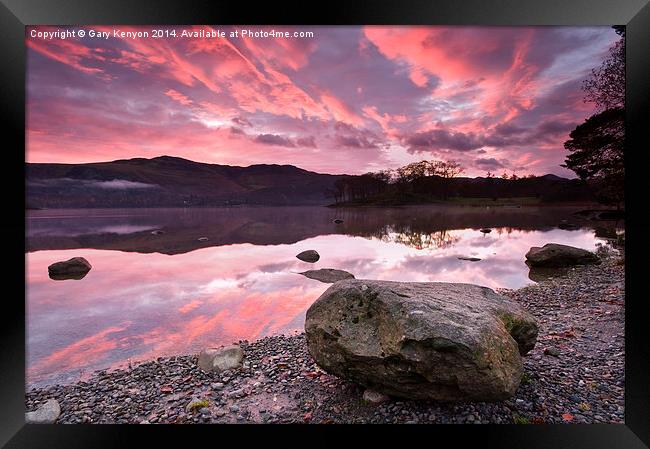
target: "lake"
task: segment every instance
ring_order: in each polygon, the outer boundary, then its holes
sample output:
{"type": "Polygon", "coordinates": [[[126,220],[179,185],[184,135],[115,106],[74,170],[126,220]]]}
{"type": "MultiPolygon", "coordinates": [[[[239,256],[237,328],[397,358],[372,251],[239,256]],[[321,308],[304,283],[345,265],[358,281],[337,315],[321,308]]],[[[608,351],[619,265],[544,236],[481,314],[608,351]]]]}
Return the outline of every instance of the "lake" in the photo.
{"type": "Polygon", "coordinates": [[[37,210],[28,212],[26,248],[27,387],[80,380],[94,370],[121,366],[154,357],[197,352],[204,347],[302,331],[306,309],[330,286],[297,274],[308,269],[335,268],[351,272],[358,278],[404,281],[439,281],[472,283],[495,288],[518,288],[534,282],[523,257],[530,247],[552,242],[594,250],[614,235],[616,224],[578,222],[572,214],[576,207],[499,207],[415,206],[399,208],[335,209],[323,207],[267,207],[188,209],[37,210]],[[47,268],[50,264],[78,256],[85,257],[93,267],[82,280],[50,280],[47,268]],[[322,257],[315,265],[298,260],[295,255],[309,248],[318,251],[322,257]],[[577,229],[565,230],[557,228],[565,220],[578,225],[577,229]],[[481,258],[476,262],[457,259],[461,256],[481,258]],[[488,235],[479,232],[484,226],[493,229],[488,235]]]}

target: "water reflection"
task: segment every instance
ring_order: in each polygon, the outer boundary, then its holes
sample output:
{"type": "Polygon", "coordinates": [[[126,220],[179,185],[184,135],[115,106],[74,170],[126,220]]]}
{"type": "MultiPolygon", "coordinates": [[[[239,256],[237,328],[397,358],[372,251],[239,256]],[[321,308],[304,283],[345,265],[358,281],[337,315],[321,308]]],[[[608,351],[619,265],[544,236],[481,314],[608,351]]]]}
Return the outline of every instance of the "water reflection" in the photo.
{"type": "Polygon", "coordinates": [[[206,346],[302,330],[306,308],[330,285],[297,274],[310,269],[333,268],[349,271],[358,278],[390,280],[467,282],[493,287],[517,288],[531,282],[523,257],[530,247],[555,242],[594,250],[599,241],[593,229],[561,230],[556,226],[572,212],[567,209],[493,211],[432,207],[354,211],[341,211],[324,208],[274,208],[167,211],[41,211],[28,217],[27,270],[28,384],[71,381],[92,370],[164,355],[194,352],[206,346]],[[47,265],[76,256],[85,257],[94,267],[83,280],[54,281],[48,278],[47,265]],[[319,251],[321,259],[313,265],[296,259],[295,255],[310,248],[319,251]],[[478,262],[459,260],[459,256],[481,258],[478,262]],[[490,235],[479,232],[482,227],[494,228],[490,235]],[[166,233],[152,236],[151,229],[162,229],[166,233]],[[198,236],[208,236],[208,242],[197,242],[198,236]],[[340,224],[332,223],[336,217],[345,220],[340,224]],[[108,232],[129,229],[130,233],[108,232]]]}

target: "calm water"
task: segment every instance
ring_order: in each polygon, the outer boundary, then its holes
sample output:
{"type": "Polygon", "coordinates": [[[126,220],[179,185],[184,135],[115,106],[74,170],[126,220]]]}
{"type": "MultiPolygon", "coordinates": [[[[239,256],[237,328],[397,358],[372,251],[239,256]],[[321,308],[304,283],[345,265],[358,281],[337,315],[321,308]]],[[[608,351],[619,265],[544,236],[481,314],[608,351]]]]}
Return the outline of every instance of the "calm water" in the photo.
{"type": "Polygon", "coordinates": [[[555,242],[594,250],[612,230],[587,227],[569,231],[556,228],[564,218],[574,222],[571,208],[473,208],[432,206],[422,207],[338,211],[322,207],[268,208],[117,210],[63,210],[31,211],[28,215],[26,256],[28,385],[75,381],[92,371],[164,355],[195,352],[204,347],[302,330],[306,308],[330,285],[296,274],[307,269],[332,268],[347,270],[359,278],[406,281],[446,281],[474,283],[494,288],[516,288],[532,283],[523,257],[530,247],[555,242]],[[85,257],[94,267],[83,280],[54,281],[48,278],[47,266],[77,256],[85,257]],[[306,249],[316,249],[322,257],[316,264],[303,263],[294,256],[306,249]],[[480,262],[458,260],[459,256],[480,257],[480,262]],[[478,231],[483,227],[493,228],[493,232],[485,235],[478,231]],[[152,230],[163,230],[163,235],[151,235],[152,230]],[[331,223],[334,218],[344,219],[342,224],[331,223]]]}

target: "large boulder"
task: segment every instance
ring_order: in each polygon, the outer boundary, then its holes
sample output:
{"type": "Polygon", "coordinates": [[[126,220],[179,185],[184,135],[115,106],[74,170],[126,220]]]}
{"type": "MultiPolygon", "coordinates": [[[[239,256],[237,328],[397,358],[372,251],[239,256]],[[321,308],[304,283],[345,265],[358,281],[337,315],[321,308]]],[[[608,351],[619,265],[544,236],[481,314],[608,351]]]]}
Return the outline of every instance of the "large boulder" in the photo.
{"type": "Polygon", "coordinates": [[[351,279],[355,276],[346,271],[342,270],[327,268],[316,270],[310,270],[300,273],[304,276],[311,279],[317,280],[324,283],[333,283],[345,279],[351,279]]]}
{"type": "Polygon", "coordinates": [[[541,247],[531,247],[525,256],[527,265],[534,267],[562,267],[576,265],[596,264],[601,262],[596,254],[583,249],[561,244],[549,243],[541,247]]]}
{"type": "Polygon", "coordinates": [[[48,266],[48,273],[50,278],[56,280],[74,279],[78,280],[85,277],[92,267],[90,263],[84,257],[75,257],[68,260],[54,263],[48,266]]]}
{"type": "Polygon", "coordinates": [[[238,368],[242,366],[244,357],[244,353],[240,346],[236,345],[232,345],[220,348],[210,348],[202,350],[199,354],[197,364],[199,368],[205,371],[218,373],[224,371],[238,368]]]}
{"type": "Polygon", "coordinates": [[[313,263],[317,262],[320,258],[320,256],[318,252],[314,250],[306,250],[296,255],[297,258],[301,260],[306,262],[313,263]]]}
{"type": "Polygon", "coordinates": [[[309,351],[318,364],[328,372],[388,395],[412,399],[497,401],[510,397],[518,388],[523,372],[521,356],[533,348],[537,337],[538,328],[534,318],[517,304],[487,288],[469,284],[449,283],[409,283],[355,279],[339,281],[327,289],[306,312],[305,332],[309,351]]]}
{"type": "Polygon", "coordinates": [[[49,399],[41,406],[37,410],[25,413],[25,422],[28,424],[54,424],[62,412],[60,406],[56,399],[49,399]]]}

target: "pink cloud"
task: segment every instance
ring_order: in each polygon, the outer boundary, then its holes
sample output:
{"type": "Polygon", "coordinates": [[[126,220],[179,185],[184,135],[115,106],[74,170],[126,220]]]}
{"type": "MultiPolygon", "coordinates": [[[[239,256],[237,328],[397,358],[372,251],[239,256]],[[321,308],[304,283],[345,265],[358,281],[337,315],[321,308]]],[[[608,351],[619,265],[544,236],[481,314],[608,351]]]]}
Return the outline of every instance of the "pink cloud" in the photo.
{"type": "MultiPolygon", "coordinates": [[[[514,163],[519,155],[541,151],[539,170],[558,165],[554,172],[568,174],[557,164],[563,160],[566,132],[543,134],[542,122],[580,123],[593,112],[593,104],[583,103],[580,82],[599,62],[617,37],[610,28],[370,26],[366,27],[317,27],[314,39],[258,39],[254,38],[170,39],[41,40],[27,36],[28,61],[27,161],[34,162],[87,162],[166,154],[221,164],[290,163],[310,170],[353,174],[381,168],[392,168],[427,154],[433,157],[462,158],[472,162],[465,146],[439,146],[443,131],[460,141],[474,138],[475,148],[490,152],[488,156],[514,163]],[[421,146],[414,154],[408,141],[437,133],[436,145],[421,146]],[[278,146],[255,140],[257,136],[281,136],[294,145],[278,146]],[[519,136],[503,136],[499,132],[505,125],[527,130],[519,136]],[[231,129],[235,117],[248,122],[231,129]]],[[[109,26],[92,26],[99,31],[113,31],[109,26]]],[[[183,27],[194,31],[212,27],[183,27]]],[[[135,31],[141,28],[128,26],[123,31],[135,31]]]]}

